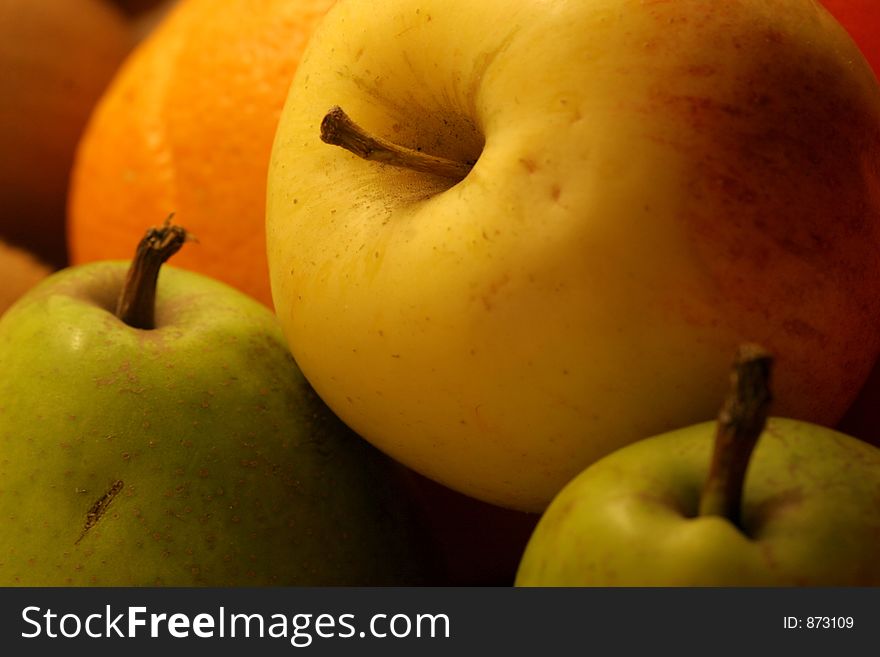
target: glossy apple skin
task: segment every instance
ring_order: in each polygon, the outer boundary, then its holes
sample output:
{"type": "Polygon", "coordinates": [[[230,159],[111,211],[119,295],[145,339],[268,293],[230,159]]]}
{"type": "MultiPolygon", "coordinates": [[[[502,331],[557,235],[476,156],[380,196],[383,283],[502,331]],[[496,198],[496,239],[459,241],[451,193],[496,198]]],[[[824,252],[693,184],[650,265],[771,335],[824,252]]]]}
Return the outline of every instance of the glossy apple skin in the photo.
{"type": "Polygon", "coordinates": [[[841,27],[814,2],[585,0],[546,3],[521,0],[365,3],[341,0],[323,21],[295,77],[277,132],[269,173],[267,233],[274,304],[295,358],[322,398],[360,435],[422,474],[480,500],[528,511],[541,511],[564,484],[592,461],[636,439],[712,418],[724,389],[730,354],[741,341],[758,341],[777,356],[776,409],[781,414],[830,426],[839,419],[865,378],[880,344],[880,91],[871,70],[841,27]],[[458,160],[478,160],[459,184],[361,159],[318,138],[323,113],[337,103],[370,132],[405,145],[458,160]]]}
{"type": "Polygon", "coordinates": [[[114,262],[84,265],[55,274],[18,301],[0,320],[0,586],[130,585],[211,586],[401,584],[426,582],[429,552],[421,552],[416,520],[397,482],[400,468],[348,430],[315,395],[291,360],[275,317],[259,303],[220,283],[167,265],[160,273],[155,330],[130,329],[111,313],[128,265],[114,262]],[[123,485],[96,524],[84,532],[88,512],[119,481],[123,485]]]}
{"type": "Polygon", "coordinates": [[[517,575],[518,586],[880,586],[880,561],[876,557],[880,530],[880,450],[851,437],[816,425],[782,418],[771,418],[755,449],[747,473],[743,497],[741,529],[728,520],[716,516],[696,517],[700,492],[708,471],[716,423],[703,423],[629,445],[590,466],[565,487],[546,510],[530,540],[517,575]]]}

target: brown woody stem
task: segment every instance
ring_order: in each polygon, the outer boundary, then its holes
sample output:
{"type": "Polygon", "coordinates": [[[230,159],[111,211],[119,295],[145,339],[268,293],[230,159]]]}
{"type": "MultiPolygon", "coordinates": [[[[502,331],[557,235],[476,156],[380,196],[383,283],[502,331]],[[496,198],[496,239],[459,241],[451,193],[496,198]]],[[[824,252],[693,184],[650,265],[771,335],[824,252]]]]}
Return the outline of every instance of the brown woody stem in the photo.
{"type": "Polygon", "coordinates": [[[124,285],[117,302],[116,316],[127,325],[140,329],[154,329],[154,324],[156,290],[160,268],[168,259],[178,251],[190,236],[184,228],[171,224],[170,216],[161,227],[149,229],[138,244],[136,253],[127,273],[124,285]]]}
{"type": "Polygon", "coordinates": [[[326,143],[342,147],[364,159],[457,180],[463,180],[473,166],[470,164],[426,154],[418,150],[408,148],[378,137],[371,135],[358,125],[338,106],[333,106],[324,117],[321,124],[321,139],[326,143]]]}
{"type": "Polygon", "coordinates": [[[773,359],[771,355],[761,347],[753,344],[746,344],[739,347],[731,375],[731,389],[719,412],[713,453],[709,473],[700,497],[699,516],[715,515],[724,517],[739,526],[744,479],[752,452],[765,426],[769,408],[772,397],[769,385],[773,359]]]}

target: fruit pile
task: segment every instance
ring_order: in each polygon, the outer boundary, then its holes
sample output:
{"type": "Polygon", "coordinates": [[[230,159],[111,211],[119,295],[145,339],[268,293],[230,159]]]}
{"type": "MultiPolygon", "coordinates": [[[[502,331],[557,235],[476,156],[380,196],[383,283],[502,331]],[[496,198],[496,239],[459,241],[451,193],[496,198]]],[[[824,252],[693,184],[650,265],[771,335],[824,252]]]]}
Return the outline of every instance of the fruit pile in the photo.
{"type": "Polygon", "coordinates": [[[880,585],[880,365],[880,154],[879,11],[866,0],[720,0],[572,0],[499,2],[384,0],[11,0],[2,6],[0,174],[0,586],[544,585],[880,585]]]}

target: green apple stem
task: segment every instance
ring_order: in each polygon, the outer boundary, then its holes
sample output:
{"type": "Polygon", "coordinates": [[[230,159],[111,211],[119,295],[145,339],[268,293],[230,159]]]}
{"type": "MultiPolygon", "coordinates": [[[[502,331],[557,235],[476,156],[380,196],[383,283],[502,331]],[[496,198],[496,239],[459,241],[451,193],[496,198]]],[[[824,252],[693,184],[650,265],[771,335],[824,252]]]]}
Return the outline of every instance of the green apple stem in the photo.
{"type": "Polygon", "coordinates": [[[170,257],[176,253],[189,238],[189,234],[183,227],[172,225],[170,216],[161,227],[149,229],[138,244],[136,254],[129,267],[123,288],[117,302],[116,316],[126,324],[134,328],[150,330],[156,326],[154,321],[156,289],[160,268],[170,257]]]}
{"type": "Polygon", "coordinates": [[[457,180],[463,180],[473,166],[470,164],[426,154],[418,150],[408,148],[370,134],[357,124],[338,106],[333,106],[324,117],[321,124],[321,139],[326,143],[342,147],[364,159],[457,180]]]}
{"type": "Polygon", "coordinates": [[[754,448],[765,426],[769,407],[772,397],[769,385],[772,363],[772,356],[759,345],[746,344],[739,347],[731,375],[731,389],[719,412],[713,453],[709,473],[700,497],[699,516],[714,515],[725,517],[739,526],[743,486],[749,461],[754,448]]]}

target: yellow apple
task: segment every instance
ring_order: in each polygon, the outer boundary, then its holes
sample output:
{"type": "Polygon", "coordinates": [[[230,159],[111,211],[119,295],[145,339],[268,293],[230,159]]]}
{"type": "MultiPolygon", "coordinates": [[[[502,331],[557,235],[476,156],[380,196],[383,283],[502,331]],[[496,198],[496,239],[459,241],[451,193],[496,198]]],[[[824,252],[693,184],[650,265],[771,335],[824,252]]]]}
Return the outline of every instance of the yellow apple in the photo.
{"type": "Polygon", "coordinates": [[[824,425],[838,420],[867,375],[880,343],[880,89],[869,67],[845,31],[815,1],[473,0],[340,0],[314,35],[291,88],[276,135],[268,183],[267,236],[274,303],[296,360],[325,401],[358,433],[408,466],[456,490],[489,502],[539,512],[571,477],[599,458],[631,441],[714,417],[731,350],[743,340],[759,341],[778,356],[777,412],[824,425]],[[367,143],[359,156],[321,140],[323,116],[336,104],[371,137],[442,159],[449,170],[411,169],[367,143]]]}

